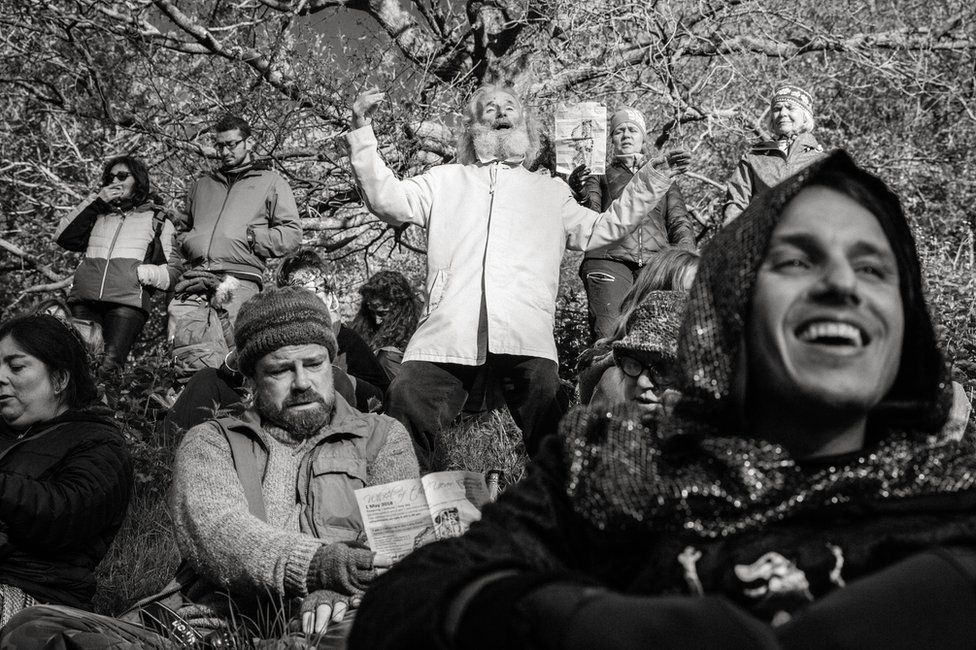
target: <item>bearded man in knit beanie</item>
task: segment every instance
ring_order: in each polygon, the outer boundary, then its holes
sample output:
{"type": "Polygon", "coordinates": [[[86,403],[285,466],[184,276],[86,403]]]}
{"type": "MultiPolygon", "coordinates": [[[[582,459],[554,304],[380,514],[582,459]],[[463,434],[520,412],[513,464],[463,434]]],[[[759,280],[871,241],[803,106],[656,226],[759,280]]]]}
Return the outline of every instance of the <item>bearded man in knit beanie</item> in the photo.
{"type": "MultiPolygon", "coordinates": [[[[248,621],[288,618],[292,629],[307,634],[328,634],[341,640],[352,621],[341,622],[381,568],[389,567],[391,560],[367,549],[354,489],[420,476],[409,434],[399,422],[387,416],[356,411],[333,389],[331,361],[338,347],[326,305],[306,289],[287,287],[265,291],[244,302],[236,323],[235,336],[241,372],[246,376],[253,396],[250,407],[241,416],[214,419],[191,429],[180,444],[174,466],[171,503],[176,539],[185,562],[175,581],[157,597],[146,600],[121,621],[80,612],[39,608],[19,621],[8,639],[39,647],[59,635],[99,639],[99,643],[76,645],[85,648],[124,647],[110,643],[137,640],[146,647],[167,647],[160,635],[195,645],[210,636],[213,642],[248,621]],[[175,611],[177,617],[170,626],[160,611],[175,611]]],[[[263,633],[257,628],[246,630],[252,641],[263,633]]]]}

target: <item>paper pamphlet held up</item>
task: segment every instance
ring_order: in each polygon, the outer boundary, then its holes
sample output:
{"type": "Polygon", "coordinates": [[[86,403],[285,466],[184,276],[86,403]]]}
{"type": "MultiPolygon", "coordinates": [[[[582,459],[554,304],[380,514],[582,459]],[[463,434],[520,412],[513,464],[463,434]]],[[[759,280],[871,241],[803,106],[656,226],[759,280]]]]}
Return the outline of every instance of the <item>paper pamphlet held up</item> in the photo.
{"type": "Polygon", "coordinates": [[[607,131],[606,106],[597,102],[582,102],[574,105],[560,105],[555,112],[555,124],[554,135],[556,150],[556,172],[568,174],[581,164],[588,166],[592,175],[605,174],[607,131]]]}
{"type": "Polygon", "coordinates": [[[373,551],[387,555],[397,561],[426,542],[462,535],[474,521],[480,520],[482,507],[489,499],[484,477],[480,473],[463,471],[433,472],[418,479],[409,479],[358,489],[355,493],[370,547],[373,551]]]}

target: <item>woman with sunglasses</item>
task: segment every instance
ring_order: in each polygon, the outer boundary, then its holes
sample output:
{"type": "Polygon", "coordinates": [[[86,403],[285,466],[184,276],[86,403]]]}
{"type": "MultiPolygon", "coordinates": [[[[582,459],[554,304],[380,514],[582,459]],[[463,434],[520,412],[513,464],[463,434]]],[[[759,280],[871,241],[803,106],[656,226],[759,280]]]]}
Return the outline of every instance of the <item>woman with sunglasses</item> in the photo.
{"type": "Polygon", "coordinates": [[[166,217],[151,189],[146,165],[139,159],[127,155],[109,159],[103,167],[100,188],[90,195],[61,221],[55,233],[56,243],[68,250],[84,252],[84,258],[76,270],[68,301],[73,317],[96,322],[102,326],[105,343],[105,354],[99,371],[102,376],[122,368],[148,317],[149,301],[152,290],[167,290],[178,275],[173,252],[174,226],[166,217]]]}

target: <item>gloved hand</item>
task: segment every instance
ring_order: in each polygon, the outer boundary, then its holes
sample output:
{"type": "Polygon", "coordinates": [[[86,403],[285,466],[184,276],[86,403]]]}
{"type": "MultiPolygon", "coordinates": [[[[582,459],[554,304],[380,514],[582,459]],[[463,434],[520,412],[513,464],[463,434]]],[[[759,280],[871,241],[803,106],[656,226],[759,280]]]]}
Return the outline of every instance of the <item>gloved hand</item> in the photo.
{"type": "Polygon", "coordinates": [[[653,160],[651,164],[656,169],[672,177],[685,173],[690,165],[691,161],[691,157],[690,153],[684,150],[678,149],[665,153],[653,160]]]}
{"type": "Polygon", "coordinates": [[[327,631],[329,623],[338,623],[342,621],[348,609],[358,607],[361,600],[361,596],[348,596],[326,589],[322,589],[313,592],[304,598],[301,605],[301,620],[302,630],[306,635],[317,634],[323,634],[327,631]]]}
{"type": "Polygon", "coordinates": [[[180,280],[176,285],[174,291],[176,295],[201,294],[206,294],[212,292],[220,283],[222,279],[220,275],[205,270],[193,269],[184,273],[180,280]]]}
{"type": "Polygon", "coordinates": [[[361,595],[377,574],[376,569],[390,566],[390,559],[376,554],[362,545],[351,543],[338,542],[321,546],[310,563],[307,579],[309,591],[326,589],[352,596],[361,595]]]}
{"type": "Polygon", "coordinates": [[[590,170],[585,164],[581,164],[574,169],[567,178],[568,183],[575,199],[579,202],[583,200],[584,186],[584,181],[586,177],[590,175],[590,170]]]}

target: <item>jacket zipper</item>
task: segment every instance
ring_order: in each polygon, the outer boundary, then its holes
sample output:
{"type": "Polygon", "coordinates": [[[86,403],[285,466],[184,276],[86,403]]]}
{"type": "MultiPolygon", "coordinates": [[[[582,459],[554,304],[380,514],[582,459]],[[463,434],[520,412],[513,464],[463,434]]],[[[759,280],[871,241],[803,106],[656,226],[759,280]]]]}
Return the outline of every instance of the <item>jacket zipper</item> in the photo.
{"type": "Polygon", "coordinates": [[[106,261],[101,281],[98,299],[103,300],[104,289],[107,278],[108,269],[114,248],[124,223],[126,215],[120,210],[116,210],[120,217],[119,224],[116,229],[115,233],[113,237],[106,257],[106,261]]]}
{"type": "Polygon", "coordinates": [[[499,162],[494,160],[489,167],[489,175],[490,179],[489,188],[489,209],[486,230],[486,242],[482,265],[483,270],[482,291],[484,293],[486,286],[485,279],[488,249],[490,238],[490,233],[496,182],[499,162]]]}
{"type": "Polygon", "coordinates": [[[318,442],[311,449],[306,452],[302,461],[303,469],[301,473],[307,475],[307,480],[305,486],[305,510],[304,515],[307,519],[311,528],[314,537],[320,537],[317,525],[314,515],[314,510],[312,502],[312,492],[311,487],[313,479],[312,457],[314,450],[318,447],[318,442]]]}
{"type": "Polygon", "coordinates": [[[222,217],[225,208],[228,201],[231,190],[234,184],[248,172],[245,172],[232,182],[228,183],[226,193],[214,224],[209,241],[204,263],[209,265],[213,241],[219,222],[222,217]]]}

